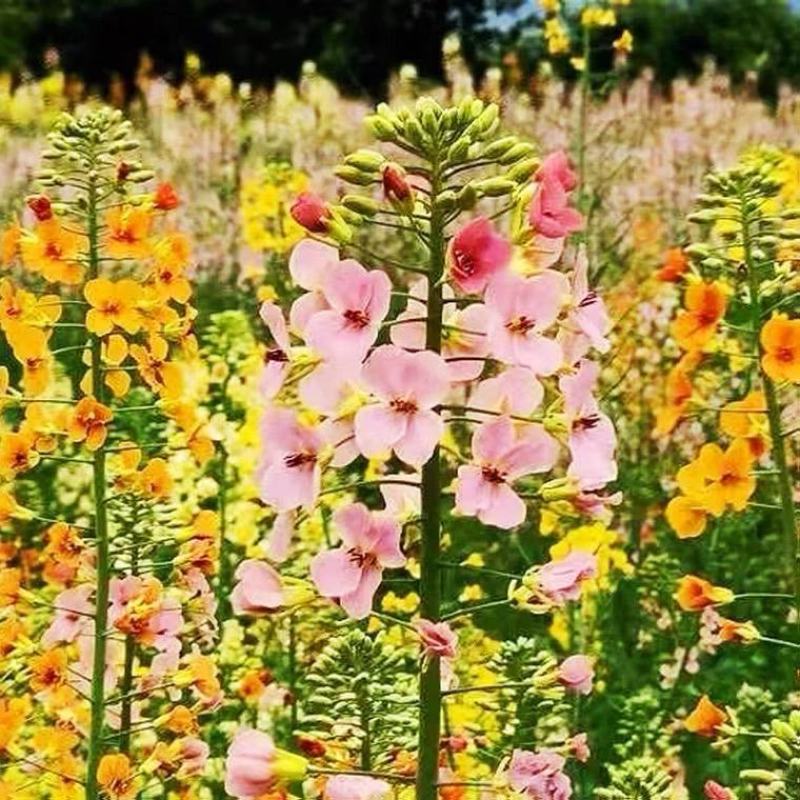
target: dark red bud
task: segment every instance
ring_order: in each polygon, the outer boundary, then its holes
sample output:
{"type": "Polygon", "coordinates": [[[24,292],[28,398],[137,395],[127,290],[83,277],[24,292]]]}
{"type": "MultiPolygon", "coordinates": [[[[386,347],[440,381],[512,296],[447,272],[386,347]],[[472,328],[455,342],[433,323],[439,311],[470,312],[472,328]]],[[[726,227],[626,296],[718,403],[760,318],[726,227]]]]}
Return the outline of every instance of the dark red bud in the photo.
{"type": "Polygon", "coordinates": [[[406,179],[405,172],[399,167],[395,165],[389,164],[384,168],[382,176],[384,192],[390,200],[404,201],[410,197],[412,193],[412,188],[406,179]]]}
{"type": "Polygon", "coordinates": [[[51,219],[53,216],[52,208],[50,199],[45,195],[35,195],[27,199],[27,204],[36,217],[38,221],[45,221],[51,219]]]}
{"type": "Polygon", "coordinates": [[[313,233],[325,233],[327,229],[327,221],[330,216],[330,212],[325,203],[320,197],[310,192],[304,192],[297,197],[290,210],[292,217],[300,226],[313,233]]]}

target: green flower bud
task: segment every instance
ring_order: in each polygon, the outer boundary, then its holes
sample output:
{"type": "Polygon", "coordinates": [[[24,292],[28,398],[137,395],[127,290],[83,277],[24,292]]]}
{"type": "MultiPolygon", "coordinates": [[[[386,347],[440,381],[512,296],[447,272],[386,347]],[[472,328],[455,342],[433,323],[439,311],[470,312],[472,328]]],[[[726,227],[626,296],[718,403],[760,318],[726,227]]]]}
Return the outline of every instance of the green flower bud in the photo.
{"type": "Polygon", "coordinates": [[[514,136],[507,136],[496,140],[487,145],[483,152],[485,158],[494,160],[502,156],[518,143],[518,138],[514,136]]]}
{"type": "Polygon", "coordinates": [[[341,203],[345,208],[358,214],[368,217],[374,216],[380,210],[380,204],[372,198],[362,195],[348,194],[343,197],[341,203]]]}
{"type": "Polygon", "coordinates": [[[371,115],[365,118],[365,124],[369,132],[378,140],[390,142],[395,141],[397,135],[394,127],[382,117],[377,115],[371,115]]]}
{"type": "Polygon", "coordinates": [[[351,166],[366,172],[373,172],[378,171],[386,160],[382,154],[376,151],[367,149],[359,149],[344,158],[345,165],[351,166]]]}
{"type": "Polygon", "coordinates": [[[787,742],[780,738],[775,737],[769,739],[769,743],[778,756],[783,760],[787,760],[791,758],[794,752],[787,742]]]}
{"type": "Polygon", "coordinates": [[[528,158],[534,154],[536,150],[532,144],[525,142],[520,142],[511,148],[501,157],[497,160],[504,165],[509,165],[524,158],[528,158]]]}
{"type": "Polygon", "coordinates": [[[510,168],[506,173],[506,177],[513,181],[520,183],[529,180],[539,167],[541,162],[538,158],[532,157],[519,162],[510,168]]]}
{"type": "Polygon", "coordinates": [[[155,177],[155,173],[151,170],[138,170],[130,173],[127,177],[128,180],[134,183],[142,183],[151,180],[155,177]]]}
{"type": "Polygon", "coordinates": [[[501,177],[493,177],[481,181],[476,184],[476,188],[479,193],[485,196],[492,197],[501,197],[511,194],[516,188],[516,183],[512,180],[501,177]]]}
{"type": "Polygon", "coordinates": [[[456,193],[450,189],[439,194],[435,201],[438,208],[446,213],[452,210],[456,207],[458,200],[456,193]]]}
{"type": "Polygon", "coordinates": [[[349,225],[337,214],[333,214],[327,221],[327,234],[333,239],[341,244],[346,244],[351,241],[353,233],[349,225]]]}
{"type": "Polygon", "coordinates": [[[459,192],[457,198],[457,204],[459,209],[466,211],[470,210],[475,207],[478,200],[478,193],[475,187],[472,183],[467,183],[459,192]]]}
{"type": "Polygon", "coordinates": [[[765,739],[759,739],[756,744],[757,748],[764,757],[773,762],[780,763],[784,760],[776,751],[770,742],[765,739]]]}
{"type": "Polygon", "coordinates": [[[793,710],[789,716],[789,722],[792,727],[796,732],[800,733],[800,710],[793,710]]]}
{"type": "Polygon", "coordinates": [[[782,720],[773,720],[771,723],[771,730],[775,735],[788,742],[794,742],[798,737],[797,733],[790,724],[782,720]]]}
{"type": "Polygon", "coordinates": [[[476,123],[482,132],[487,132],[492,126],[499,116],[499,108],[495,103],[491,103],[486,107],[476,119],[476,123]]]}
{"type": "Polygon", "coordinates": [[[346,165],[339,165],[334,170],[335,175],[345,181],[356,185],[365,186],[369,185],[375,182],[375,176],[364,172],[354,167],[346,165]]]}
{"type": "Polygon", "coordinates": [[[422,126],[416,118],[410,117],[406,122],[404,128],[406,137],[408,138],[411,143],[420,148],[425,148],[426,144],[426,136],[422,126]]]}
{"type": "Polygon", "coordinates": [[[448,161],[452,163],[460,163],[466,160],[470,148],[471,142],[467,136],[462,136],[449,148],[447,156],[448,161]]]}
{"type": "Polygon", "coordinates": [[[748,769],[739,772],[740,779],[747,782],[760,784],[765,783],[770,783],[777,780],[780,780],[780,776],[776,773],[762,769],[748,769]]]}

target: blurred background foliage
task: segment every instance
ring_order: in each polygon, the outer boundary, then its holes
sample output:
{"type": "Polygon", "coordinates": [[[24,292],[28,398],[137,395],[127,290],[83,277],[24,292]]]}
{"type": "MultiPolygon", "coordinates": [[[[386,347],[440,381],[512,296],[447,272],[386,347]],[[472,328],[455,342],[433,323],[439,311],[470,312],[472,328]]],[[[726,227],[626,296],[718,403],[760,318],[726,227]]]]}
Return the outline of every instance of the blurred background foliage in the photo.
{"type": "MultiPolygon", "coordinates": [[[[450,32],[459,32],[469,62],[477,72],[502,64],[504,54],[515,51],[521,64],[531,73],[545,53],[538,25],[532,24],[542,15],[536,0],[292,0],[43,0],[0,0],[0,70],[31,71],[34,75],[43,69],[42,54],[49,46],[59,49],[64,69],[95,86],[106,86],[113,74],[131,82],[142,50],[149,52],[158,70],[180,79],[186,51],[196,52],[210,70],[229,72],[236,80],[267,84],[278,78],[295,78],[304,59],[314,59],[323,73],[352,93],[377,97],[384,93],[389,72],[407,61],[414,64],[423,78],[441,78],[441,40],[450,32]]],[[[738,82],[756,76],[760,93],[773,98],[781,81],[800,83],[800,12],[790,0],[635,0],[620,12],[621,22],[632,30],[636,43],[631,64],[636,71],[649,67],[664,85],[680,74],[696,74],[710,56],[738,82]]]]}

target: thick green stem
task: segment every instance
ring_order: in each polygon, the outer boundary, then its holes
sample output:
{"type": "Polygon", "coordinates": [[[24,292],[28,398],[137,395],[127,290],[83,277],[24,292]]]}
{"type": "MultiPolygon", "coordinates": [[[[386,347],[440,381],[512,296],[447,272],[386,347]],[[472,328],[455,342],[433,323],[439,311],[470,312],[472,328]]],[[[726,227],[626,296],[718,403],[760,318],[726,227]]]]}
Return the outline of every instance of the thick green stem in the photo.
{"type": "MultiPolygon", "coordinates": [[[[125,650],[123,674],[120,691],[123,696],[120,712],[120,724],[119,747],[120,751],[126,754],[130,752],[131,730],[133,699],[129,696],[132,690],[134,665],[136,652],[136,643],[134,637],[128,633],[125,640],[125,650]]],[[[131,528],[130,575],[138,575],[139,569],[139,539],[138,535],[139,517],[139,508],[138,503],[134,505],[131,528]]]]}
{"type": "MultiPolygon", "coordinates": [[[[420,616],[436,622],[441,616],[440,542],[441,514],[441,491],[440,452],[438,446],[422,470],[422,526],[420,556],[420,616]]],[[[442,703],[439,659],[429,658],[422,661],[420,677],[420,706],[416,800],[436,800],[439,762],[439,747],[442,703]]],[[[430,255],[428,281],[426,334],[426,349],[437,353],[441,351],[442,329],[442,290],[440,282],[444,270],[445,252],[445,236],[443,215],[436,202],[441,188],[440,166],[435,163],[432,170],[431,197],[430,255]]]]}
{"type": "MultiPolygon", "coordinates": [[[[104,685],[106,662],[106,631],[108,620],[110,565],[106,493],[106,458],[105,445],[95,451],[93,459],[93,478],[94,524],[96,559],[95,627],[91,693],[91,707],[87,759],[85,793],[86,800],[96,800],[98,795],[97,769],[102,755],[105,708],[104,685]]],[[[88,258],[90,278],[96,278],[99,272],[97,192],[96,180],[91,178],[88,189],[88,258]]],[[[102,339],[94,334],[91,340],[91,364],[92,388],[98,400],[103,403],[104,388],[102,366],[102,339]]]]}
{"type": "Polygon", "coordinates": [[[796,608],[800,622],[800,549],[798,543],[792,483],[781,420],[781,411],[774,382],[765,372],[761,366],[763,353],[760,337],[763,315],[760,294],[760,278],[753,251],[749,218],[746,201],[742,197],[743,221],[743,246],[749,284],[751,313],[754,339],[758,354],[759,374],[765,397],[773,460],[775,464],[780,504],[781,528],[787,555],[789,561],[790,581],[793,588],[796,608]]]}

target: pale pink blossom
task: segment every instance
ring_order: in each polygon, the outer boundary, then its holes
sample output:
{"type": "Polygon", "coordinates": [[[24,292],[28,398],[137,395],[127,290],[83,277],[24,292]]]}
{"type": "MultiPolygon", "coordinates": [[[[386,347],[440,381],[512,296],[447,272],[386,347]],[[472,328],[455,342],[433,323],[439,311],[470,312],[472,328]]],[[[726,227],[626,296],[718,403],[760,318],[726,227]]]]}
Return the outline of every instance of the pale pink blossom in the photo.
{"type": "Polygon", "coordinates": [[[524,522],[526,511],[525,504],[512,487],[514,481],[526,475],[548,471],[553,467],[558,455],[557,443],[538,425],[527,425],[519,431],[508,417],[501,417],[480,426],[472,437],[473,464],[459,466],[456,496],[456,509],[459,513],[476,516],[484,523],[507,529],[512,528],[524,522]]]}
{"type": "Polygon", "coordinates": [[[291,346],[287,326],[282,312],[278,306],[269,302],[264,302],[260,309],[260,316],[266,325],[274,341],[274,346],[267,349],[264,356],[264,362],[258,383],[259,391],[264,399],[270,400],[275,397],[282,387],[289,366],[291,346]]]}
{"type": "Polygon", "coordinates": [[[538,577],[539,586],[543,593],[552,601],[560,604],[568,600],[575,600],[580,597],[582,581],[595,577],[597,568],[597,560],[595,555],[576,549],[560,560],[548,562],[540,569],[538,577]]]}
{"type": "Polygon", "coordinates": [[[290,551],[292,538],[294,533],[295,515],[291,512],[284,512],[276,516],[268,538],[264,546],[265,555],[274,562],[281,563],[287,559],[290,551]]]}
{"type": "Polygon", "coordinates": [[[587,695],[591,693],[594,674],[593,664],[591,659],[584,655],[577,654],[567,657],[558,667],[558,680],[566,689],[576,694],[587,695]]]}
{"type": "Polygon", "coordinates": [[[552,751],[531,752],[517,749],[513,752],[508,771],[509,784],[515,791],[523,793],[532,800],[569,800],[572,794],[571,780],[563,771],[565,764],[564,757],[552,751]]]}
{"type": "Polygon", "coordinates": [[[271,737],[259,731],[244,728],[238,731],[229,747],[225,763],[225,792],[239,800],[255,800],[275,787],[275,777],[271,768],[271,763],[277,752],[271,737]]]}
{"type": "Polygon", "coordinates": [[[381,270],[368,271],[358,262],[349,259],[330,266],[323,278],[321,290],[329,308],[315,313],[308,319],[304,331],[306,341],[323,359],[347,363],[360,363],[376,340],[382,322],[389,310],[391,291],[391,283],[386,273],[381,270]]]}
{"type": "Polygon", "coordinates": [[[428,658],[435,658],[452,659],[456,657],[457,645],[457,636],[447,622],[435,622],[422,618],[415,623],[415,627],[420,637],[424,656],[428,658]]]}
{"type": "Polygon", "coordinates": [[[339,509],[333,514],[333,523],[342,538],[342,547],[319,553],[311,562],[311,576],[321,595],[337,600],[351,618],[360,619],[368,616],[371,610],[373,597],[380,584],[384,568],[404,566],[406,559],[400,548],[401,527],[397,521],[384,513],[369,511],[362,503],[355,503],[339,509]]]}
{"type": "Polygon", "coordinates": [[[579,763],[586,763],[591,756],[591,751],[589,747],[587,733],[581,732],[572,737],[568,743],[570,752],[579,763]]]}
{"type": "MultiPolygon", "coordinates": [[[[487,316],[485,307],[480,303],[473,303],[461,309],[454,303],[446,303],[443,308],[443,335],[441,354],[447,363],[450,380],[455,382],[473,380],[481,374],[484,368],[484,359],[489,349],[486,334],[487,316]]],[[[392,343],[409,350],[421,350],[425,348],[426,338],[425,321],[426,313],[427,278],[422,278],[412,286],[408,303],[404,311],[399,314],[391,327],[390,336],[392,343]]],[[[446,301],[454,296],[451,288],[446,284],[441,291],[446,301]]]]}
{"type": "Polygon", "coordinates": [[[552,239],[561,238],[583,227],[583,219],[580,213],[569,205],[568,195],[561,183],[552,176],[545,176],[540,180],[529,209],[529,220],[535,231],[545,237],[552,239]]]}
{"type": "Polygon", "coordinates": [[[357,775],[336,775],[327,780],[323,795],[324,800],[384,800],[390,795],[390,785],[384,781],[367,776],[357,775]]]}
{"type": "Polygon", "coordinates": [[[254,559],[246,559],[240,563],[236,570],[234,578],[237,582],[231,593],[230,599],[234,614],[261,614],[275,611],[283,605],[285,600],[283,584],[277,571],[266,562],[254,559]]]}
{"type": "Polygon", "coordinates": [[[497,233],[492,223],[484,217],[477,217],[457,231],[450,244],[447,255],[449,280],[461,291],[470,294],[482,293],[492,277],[506,268],[511,257],[511,246],[505,238],[497,233]]]}
{"type": "Polygon", "coordinates": [[[578,186],[578,175],[572,168],[567,154],[563,150],[559,150],[548,154],[542,161],[534,176],[535,180],[540,181],[548,179],[552,179],[559,183],[566,192],[570,192],[578,186]]]}
{"type": "Polygon", "coordinates": [[[607,335],[611,326],[611,322],[603,302],[596,292],[590,289],[588,279],[588,264],[585,249],[582,245],[578,253],[572,278],[572,306],[567,318],[566,325],[571,327],[586,337],[591,345],[602,353],[608,352],[610,345],[607,335]]]}
{"type": "Polygon", "coordinates": [[[318,457],[324,442],[319,432],[300,423],[293,411],[285,408],[270,407],[266,410],[261,421],[261,460],[256,476],[262,500],[282,513],[302,506],[312,506],[319,492],[321,475],[318,457]]]}
{"type": "Polygon", "coordinates": [[[503,275],[492,281],[485,294],[485,301],[489,316],[487,332],[490,352],[498,359],[508,364],[529,367],[536,375],[551,375],[562,365],[562,350],[558,343],[544,334],[556,321],[567,297],[569,288],[565,276],[552,271],[545,271],[531,278],[524,278],[511,274],[503,275]]]}
{"type": "Polygon", "coordinates": [[[413,474],[398,474],[386,475],[381,478],[380,491],[384,501],[384,511],[395,519],[401,520],[418,516],[421,508],[420,476],[417,472],[413,474]]]}
{"type": "Polygon", "coordinates": [[[330,246],[307,238],[297,244],[290,255],[289,270],[294,283],[307,291],[292,303],[289,318],[292,329],[297,333],[302,335],[309,319],[314,314],[329,307],[322,291],[324,278],[331,267],[339,262],[338,251],[330,246]]]}
{"type": "Polygon", "coordinates": [[[48,648],[60,643],[71,643],[93,626],[94,605],[90,600],[95,588],[89,584],[84,584],[79,586],[67,589],[59,593],[54,601],[55,613],[52,623],[42,636],[41,642],[43,647],[48,648]]]}
{"type": "Polygon", "coordinates": [[[204,771],[207,763],[210,752],[209,744],[195,737],[188,736],[180,739],[180,766],[176,776],[180,779],[184,779],[201,775],[204,771]]]}
{"type": "Polygon", "coordinates": [[[355,417],[355,437],[360,453],[369,458],[385,454],[392,450],[405,463],[418,468],[428,461],[443,432],[443,423],[439,415],[432,409],[444,399],[449,387],[447,367],[439,355],[430,351],[409,353],[393,345],[384,345],[375,350],[364,367],[362,377],[365,385],[377,398],[379,402],[360,408],[355,417]]]}
{"type": "Polygon", "coordinates": [[[473,408],[489,412],[517,416],[529,416],[538,408],[544,396],[544,388],[531,370],[525,367],[512,367],[501,372],[497,376],[481,381],[470,396],[469,405],[473,408]]]}

